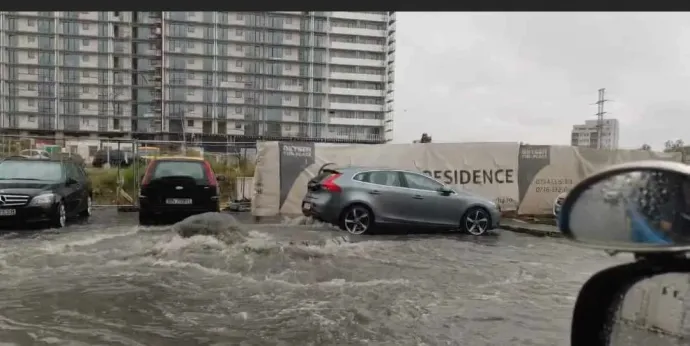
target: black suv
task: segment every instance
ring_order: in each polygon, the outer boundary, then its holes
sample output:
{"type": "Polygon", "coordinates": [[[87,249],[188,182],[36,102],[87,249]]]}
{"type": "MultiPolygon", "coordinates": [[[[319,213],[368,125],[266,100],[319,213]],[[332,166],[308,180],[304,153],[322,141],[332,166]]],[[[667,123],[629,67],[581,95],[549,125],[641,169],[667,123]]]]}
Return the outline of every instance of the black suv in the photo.
{"type": "Polygon", "coordinates": [[[132,154],[126,151],[113,149],[114,150],[99,150],[96,152],[92,161],[92,167],[100,168],[107,163],[113,166],[117,166],[126,167],[130,166],[133,160],[132,154]]]}
{"type": "Polygon", "coordinates": [[[220,196],[219,181],[223,181],[225,177],[214,173],[209,162],[200,158],[174,157],[164,157],[151,160],[148,165],[141,183],[139,199],[139,224],[144,225],[153,224],[159,218],[167,216],[175,216],[175,218],[181,218],[200,213],[220,211],[219,200],[220,196]]]}
{"type": "Polygon", "coordinates": [[[83,168],[79,165],[70,160],[39,159],[15,157],[11,157],[0,161],[0,224],[20,224],[30,222],[47,222],[51,227],[60,228],[65,226],[67,219],[78,216],[87,217],[92,214],[92,185],[83,168]]]}

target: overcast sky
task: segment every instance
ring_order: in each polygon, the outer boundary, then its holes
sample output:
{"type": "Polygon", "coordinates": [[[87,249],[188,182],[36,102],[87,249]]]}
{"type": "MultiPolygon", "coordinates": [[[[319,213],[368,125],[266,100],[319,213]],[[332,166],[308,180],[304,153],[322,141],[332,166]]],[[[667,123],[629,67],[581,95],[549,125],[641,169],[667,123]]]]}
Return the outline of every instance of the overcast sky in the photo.
{"type": "Polygon", "coordinates": [[[690,13],[427,13],[397,12],[395,103],[395,142],[411,142],[427,131],[435,142],[464,141],[521,141],[533,144],[569,144],[572,125],[596,118],[597,89],[606,87],[608,102],[606,108],[620,123],[620,147],[635,148],[647,143],[660,150],[665,139],[681,138],[690,143],[690,13]]]}

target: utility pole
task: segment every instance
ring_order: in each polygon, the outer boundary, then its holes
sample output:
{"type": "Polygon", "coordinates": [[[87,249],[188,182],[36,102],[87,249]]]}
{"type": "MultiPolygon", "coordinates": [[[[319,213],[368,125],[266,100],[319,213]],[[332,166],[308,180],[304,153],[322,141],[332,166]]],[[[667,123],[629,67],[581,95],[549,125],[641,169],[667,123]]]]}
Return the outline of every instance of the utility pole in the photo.
{"type": "Polygon", "coordinates": [[[596,126],[597,140],[597,149],[601,149],[603,128],[604,126],[604,115],[608,113],[604,111],[604,103],[610,100],[605,99],[605,88],[598,89],[598,100],[595,104],[597,105],[597,114],[596,112],[597,120],[596,126]]]}

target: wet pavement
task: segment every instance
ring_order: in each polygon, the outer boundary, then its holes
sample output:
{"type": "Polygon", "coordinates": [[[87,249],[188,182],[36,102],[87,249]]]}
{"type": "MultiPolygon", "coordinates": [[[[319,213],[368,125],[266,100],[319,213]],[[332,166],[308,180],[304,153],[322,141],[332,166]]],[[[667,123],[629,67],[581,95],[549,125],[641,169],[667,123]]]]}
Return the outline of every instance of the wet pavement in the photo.
{"type": "Polygon", "coordinates": [[[100,209],[88,223],[72,225],[62,230],[6,232],[0,239],[0,273],[0,344],[5,345],[320,345],[569,345],[570,317],[577,292],[589,276],[600,269],[628,260],[624,257],[611,258],[602,252],[574,247],[562,239],[540,238],[506,232],[490,237],[473,237],[456,234],[352,236],[321,225],[302,225],[299,219],[279,224],[246,225],[244,234],[222,240],[212,236],[180,237],[167,226],[141,228],[136,225],[136,214],[100,209]]]}

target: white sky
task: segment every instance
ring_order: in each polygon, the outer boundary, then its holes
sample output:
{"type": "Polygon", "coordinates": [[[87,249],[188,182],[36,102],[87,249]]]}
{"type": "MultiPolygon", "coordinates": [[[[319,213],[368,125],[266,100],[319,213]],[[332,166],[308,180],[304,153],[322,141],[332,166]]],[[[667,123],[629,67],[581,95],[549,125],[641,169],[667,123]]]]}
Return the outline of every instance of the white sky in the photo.
{"type": "Polygon", "coordinates": [[[395,96],[395,143],[410,142],[419,138],[422,132],[431,133],[435,142],[497,141],[520,141],[532,144],[570,144],[571,125],[595,118],[598,88],[607,88],[606,112],[620,121],[620,147],[636,148],[647,142],[654,149],[662,149],[665,140],[680,138],[690,143],[690,13],[471,13],[397,12],[395,96]]]}

